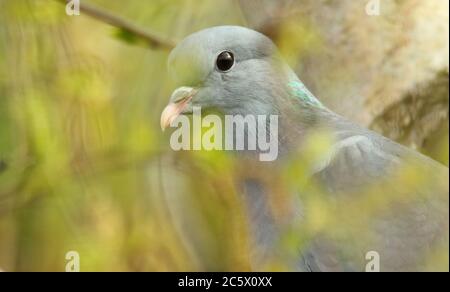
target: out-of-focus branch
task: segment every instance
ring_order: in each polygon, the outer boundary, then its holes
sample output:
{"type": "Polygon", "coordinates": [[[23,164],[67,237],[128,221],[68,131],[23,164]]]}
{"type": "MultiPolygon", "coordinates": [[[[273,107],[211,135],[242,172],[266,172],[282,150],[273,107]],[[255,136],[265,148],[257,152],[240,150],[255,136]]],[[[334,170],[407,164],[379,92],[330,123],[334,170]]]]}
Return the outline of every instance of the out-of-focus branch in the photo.
{"type": "Polygon", "coordinates": [[[0,173],[1,173],[6,170],[8,166],[7,165],[5,161],[1,160],[0,161],[0,173]]]}
{"type": "MultiPolygon", "coordinates": [[[[118,28],[125,32],[130,34],[135,37],[143,41],[152,48],[159,49],[163,49],[170,50],[175,47],[175,41],[158,35],[145,29],[138,26],[125,19],[110,12],[82,1],[80,1],[80,12],[90,16],[90,17],[118,28]]],[[[57,1],[66,4],[70,2],[70,0],[55,0],[57,1]]]]}

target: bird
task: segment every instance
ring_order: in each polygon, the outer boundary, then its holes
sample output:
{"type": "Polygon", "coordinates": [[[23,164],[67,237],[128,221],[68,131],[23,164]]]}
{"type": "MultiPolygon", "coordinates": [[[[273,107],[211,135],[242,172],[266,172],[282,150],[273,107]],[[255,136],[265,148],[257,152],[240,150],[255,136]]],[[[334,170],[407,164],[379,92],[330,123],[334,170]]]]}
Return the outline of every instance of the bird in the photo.
{"type": "Polygon", "coordinates": [[[261,33],[245,27],[228,25],[207,28],[187,36],[171,51],[168,60],[168,69],[176,87],[161,115],[161,128],[168,128],[178,117],[192,114],[195,107],[225,115],[275,115],[279,117],[277,136],[280,154],[276,161],[270,162],[257,161],[257,156],[247,153],[236,154],[247,162],[253,160],[256,166],[267,171],[266,182],[257,177],[242,177],[240,183],[248,215],[252,238],[256,250],[252,266],[253,270],[264,270],[266,260],[278,257],[286,263],[289,271],[367,271],[373,253],[379,257],[377,271],[419,271],[448,269],[448,237],[449,223],[448,179],[449,175],[447,167],[415,151],[361,126],[328,109],[306,86],[284,60],[274,42],[261,33]],[[267,187],[267,183],[278,184],[280,179],[280,165],[295,161],[292,157],[304,154],[309,138],[320,132],[326,133],[333,139],[326,154],[306,175],[306,186],[293,190],[293,198],[290,202],[293,215],[286,216],[281,224],[270,211],[270,196],[277,196],[276,192],[267,187]],[[320,199],[327,208],[322,211],[326,216],[330,210],[338,210],[336,222],[306,236],[301,234],[303,222],[315,211],[304,198],[320,199]],[[293,226],[301,226],[292,235],[303,239],[287,258],[280,250],[279,242],[283,232],[293,226]],[[387,197],[387,203],[373,212],[366,210],[367,205],[358,204],[368,189],[374,190],[368,207],[387,197]],[[417,181],[426,176],[432,181],[422,186],[417,185],[409,186],[402,177],[412,169],[416,170],[411,176],[417,181]],[[444,257],[444,266],[426,260],[436,250],[444,250],[437,257],[444,257]],[[319,196],[309,184],[318,186],[322,192],[319,196]]]}

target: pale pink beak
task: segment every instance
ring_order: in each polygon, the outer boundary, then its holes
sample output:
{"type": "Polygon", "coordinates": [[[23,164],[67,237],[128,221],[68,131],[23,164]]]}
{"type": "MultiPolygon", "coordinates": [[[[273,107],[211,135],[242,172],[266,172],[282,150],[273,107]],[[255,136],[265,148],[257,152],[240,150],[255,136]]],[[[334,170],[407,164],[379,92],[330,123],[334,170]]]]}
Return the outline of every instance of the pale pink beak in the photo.
{"type": "Polygon", "coordinates": [[[170,126],[175,119],[185,110],[192,98],[197,92],[194,88],[188,87],[180,87],[174,91],[170,99],[171,101],[164,109],[161,115],[161,128],[163,131],[170,126]]]}

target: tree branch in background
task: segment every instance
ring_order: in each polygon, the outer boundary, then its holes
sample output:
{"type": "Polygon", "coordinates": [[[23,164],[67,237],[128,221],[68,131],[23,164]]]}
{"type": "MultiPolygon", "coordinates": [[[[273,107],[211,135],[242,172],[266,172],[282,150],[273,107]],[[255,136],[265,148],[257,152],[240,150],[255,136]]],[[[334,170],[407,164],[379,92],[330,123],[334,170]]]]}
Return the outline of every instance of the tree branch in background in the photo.
{"type": "Polygon", "coordinates": [[[5,161],[1,160],[0,161],[0,173],[1,173],[7,169],[8,167],[8,166],[5,161]]]}
{"type": "MultiPolygon", "coordinates": [[[[135,39],[142,41],[150,47],[156,49],[161,49],[170,50],[175,47],[175,41],[158,35],[134,24],[125,19],[110,12],[82,1],[80,1],[80,12],[85,14],[97,20],[115,27],[119,29],[121,38],[129,42],[134,42],[135,39]]],[[[56,0],[66,5],[70,0],[56,0]]]]}

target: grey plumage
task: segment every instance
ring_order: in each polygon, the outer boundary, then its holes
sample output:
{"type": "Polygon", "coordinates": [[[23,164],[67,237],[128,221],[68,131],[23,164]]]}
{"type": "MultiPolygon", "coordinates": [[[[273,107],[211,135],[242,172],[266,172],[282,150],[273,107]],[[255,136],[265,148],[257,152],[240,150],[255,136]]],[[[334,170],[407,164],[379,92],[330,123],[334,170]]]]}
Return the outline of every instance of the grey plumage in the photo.
{"type": "MultiPolygon", "coordinates": [[[[385,183],[390,186],[385,196],[393,198],[382,212],[374,214],[367,223],[366,229],[356,233],[349,232],[336,235],[316,234],[300,251],[297,258],[290,263],[292,269],[307,271],[336,271],[340,270],[363,271],[366,261],[364,254],[370,250],[377,250],[381,257],[381,270],[425,270],[425,256],[437,247],[446,247],[448,253],[448,169],[426,157],[377,134],[356,125],[326,108],[307,90],[292,70],[282,61],[274,44],[265,36],[249,29],[233,26],[222,26],[203,30],[188,37],[177,46],[169,57],[169,70],[179,85],[195,87],[197,91],[181,113],[188,114],[196,106],[234,115],[276,114],[280,116],[279,144],[281,155],[278,163],[284,163],[301,148],[310,134],[323,129],[332,135],[334,142],[332,150],[323,162],[311,174],[311,181],[320,186],[329,202],[343,200],[356,201],[363,190],[385,183]],[[431,176],[431,183],[408,191],[407,196],[400,196],[407,188],[398,176],[412,166],[420,174],[431,176]],[[221,72],[214,67],[217,56],[222,51],[232,51],[235,57],[235,65],[227,72],[221,72]]],[[[276,255],[276,241],[281,232],[267,210],[267,192],[258,181],[244,178],[242,183],[254,239],[264,252],[263,258],[268,254],[276,255]]],[[[297,217],[293,216],[292,221],[300,221],[308,211],[299,199],[297,217]]],[[[352,225],[352,221],[357,222],[361,218],[352,218],[342,224],[352,225]]]]}

